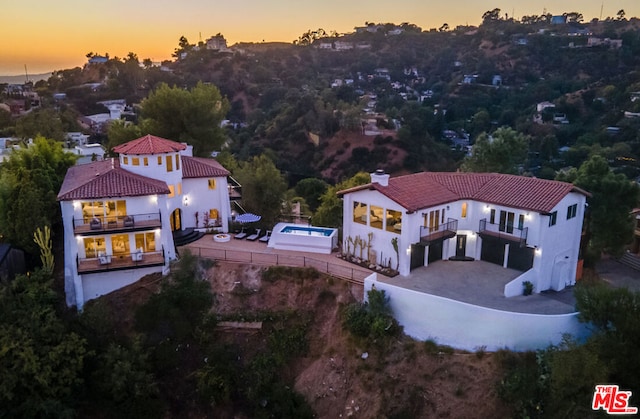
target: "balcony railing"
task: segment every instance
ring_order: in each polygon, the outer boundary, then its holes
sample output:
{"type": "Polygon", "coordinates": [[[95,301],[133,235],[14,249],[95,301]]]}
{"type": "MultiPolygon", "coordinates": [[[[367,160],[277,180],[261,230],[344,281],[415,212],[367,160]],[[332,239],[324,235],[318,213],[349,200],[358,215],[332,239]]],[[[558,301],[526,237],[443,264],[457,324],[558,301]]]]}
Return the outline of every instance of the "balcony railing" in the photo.
{"type": "Polygon", "coordinates": [[[74,234],[96,234],[108,232],[127,231],[161,227],[161,216],[158,211],[157,213],[139,214],[134,214],[122,216],[109,216],[73,219],[74,234]]]}
{"type": "Polygon", "coordinates": [[[436,227],[420,226],[420,242],[428,244],[437,240],[443,239],[447,239],[453,237],[457,234],[458,224],[458,220],[456,219],[449,218],[446,223],[441,224],[436,227]]]}
{"type": "Polygon", "coordinates": [[[482,219],[479,223],[479,234],[484,234],[506,240],[517,242],[522,246],[526,245],[528,233],[528,226],[521,229],[516,227],[509,223],[503,224],[488,223],[486,219],[482,219]]]}
{"type": "Polygon", "coordinates": [[[92,258],[81,258],[77,257],[77,266],[78,274],[96,273],[116,270],[133,269],[155,266],[160,266],[164,265],[164,249],[160,251],[144,252],[137,252],[113,255],[102,255],[92,258]]]}

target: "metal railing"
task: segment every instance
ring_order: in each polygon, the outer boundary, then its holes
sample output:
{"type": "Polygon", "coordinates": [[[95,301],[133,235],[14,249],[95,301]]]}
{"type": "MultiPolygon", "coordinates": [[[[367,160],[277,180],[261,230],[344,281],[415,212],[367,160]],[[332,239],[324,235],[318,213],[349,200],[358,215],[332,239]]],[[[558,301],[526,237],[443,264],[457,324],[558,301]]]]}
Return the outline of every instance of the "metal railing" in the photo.
{"type": "Polygon", "coordinates": [[[268,266],[311,267],[321,272],[359,284],[363,284],[365,278],[373,272],[362,269],[353,268],[301,255],[288,255],[273,253],[261,253],[245,251],[206,248],[202,247],[188,246],[183,249],[188,249],[195,255],[199,257],[232,262],[254,264],[268,266]]]}
{"type": "Polygon", "coordinates": [[[421,241],[429,241],[445,237],[450,237],[454,236],[457,232],[458,226],[458,220],[456,219],[448,218],[446,223],[441,224],[436,227],[422,226],[420,228],[420,235],[421,241]]]}
{"type": "Polygon", "coordinates": [[[130,269],[152,266],[164,265],[165,259],[163,247],[161,251],[141,252],[134,252],[112,255],[104,254],[100,254],[96,257],[84,258],[80,258],[77,254],[76,259],[77,269],[79,274],[88,273],[92,273],[115,270],[130,269]]]}
{"type": "Polygon", "coordinates": [[[489,223],[485,218],[479,221],[479,234],[486,233],[492,236],[512,241],[517,241],[522,246],[526,245],[528,234],[528,226],[521,229],[516,227],[510,223],[501,224],[489,223]]]}
{"type": "Polygon", "coordinates": [[[102,232],[116,230],[130,230],[144,228],[154,228],[161,227],[161,215],[159,211],[158,213],[136,214],[113,216],[100,216],[79,218],[73,219],[73,227],[75,233],[83,233],[102,232]]]}

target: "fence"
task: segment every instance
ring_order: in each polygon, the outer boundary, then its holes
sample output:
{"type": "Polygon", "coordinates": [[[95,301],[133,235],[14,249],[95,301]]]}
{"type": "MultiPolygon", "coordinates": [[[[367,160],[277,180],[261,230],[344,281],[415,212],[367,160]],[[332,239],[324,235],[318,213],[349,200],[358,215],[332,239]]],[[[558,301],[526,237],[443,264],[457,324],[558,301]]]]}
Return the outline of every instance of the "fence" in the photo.
{"type": "Polygon", "coordinates": [[[199,257],[232,262],[253,264],[269,266],[311,267],[321,272],[359,284],[364,284],[364,279],[372,273],[363,269],[353,268],[305,256],[271,253],[258,253],[254,252],[222,249],[216,249],[192,246],[184,247],[189,250],[195,255],[199,257]]]}

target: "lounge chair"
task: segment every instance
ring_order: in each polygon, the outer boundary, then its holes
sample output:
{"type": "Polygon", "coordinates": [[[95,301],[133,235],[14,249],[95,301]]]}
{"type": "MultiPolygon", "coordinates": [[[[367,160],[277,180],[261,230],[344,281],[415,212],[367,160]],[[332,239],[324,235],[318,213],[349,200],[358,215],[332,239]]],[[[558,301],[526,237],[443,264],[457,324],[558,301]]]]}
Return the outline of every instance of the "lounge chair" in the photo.
{"type": "Polygon", "coordinates": [[[240,233],[235,234],[234,238],[237,239],[245,239],[243,238],[247,237],[247,233],[244,230],[244,228],[242,228],[240,233]]]}
{"type": "Polygon", "coordinates": [[[266,235],[264,236],[259,238],[259,241],[262,242],[268,242],[270,238],[270,236],[272,232],[271,230],[267,230],[266,235]]]}
{"type": "Polygon", "coordinates": [[[257,229],[256,233],[253,234],[247,237],[246,236],[246,240],[250,241],[254,241],[258,239],[260,237],[261,229],[257,229]]]}

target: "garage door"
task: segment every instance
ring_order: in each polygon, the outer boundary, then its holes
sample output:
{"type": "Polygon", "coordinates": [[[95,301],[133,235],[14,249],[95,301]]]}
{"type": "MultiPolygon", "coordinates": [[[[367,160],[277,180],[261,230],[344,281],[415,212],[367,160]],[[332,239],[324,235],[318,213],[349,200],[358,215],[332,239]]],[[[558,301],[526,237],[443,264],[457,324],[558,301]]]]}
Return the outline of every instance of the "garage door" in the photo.
{"type": "Polygon", "coordinates": [[[507,267],[513,269],[522,271],[526,271],[532,268],[533,264],[534,254],[534,249],[527,247],[520,247],[516,245],[510,245],[507,267]]]}
{"type": "Polygon", "coordinates": [[[505,252],[505,247],[504,243],[498,239],[493,238],[489,237],[485,237],[482,239],[481,256],[481,260],[500,265],[502,266],[503,264],[505,252]]]}
{"type": "Polygon", "coordinates": [[[428,256],[428,263],[431,263],[437,261],[442,260],[443,254],[443,241],[439,241],[437,242],[433,242],[429,245],[428,256]]]}

